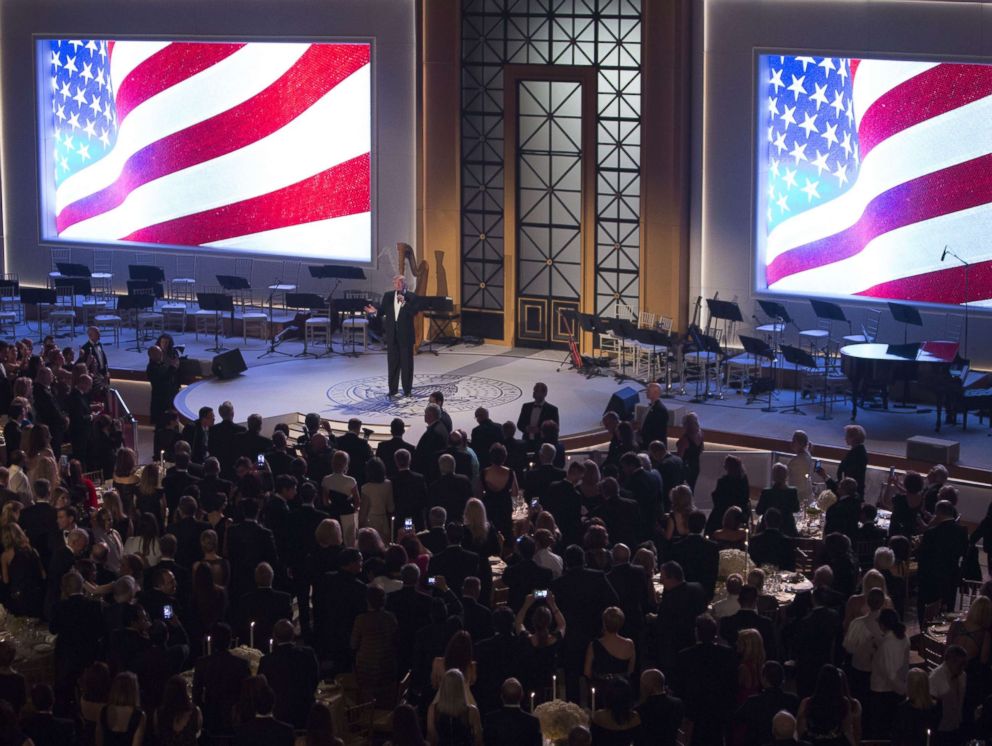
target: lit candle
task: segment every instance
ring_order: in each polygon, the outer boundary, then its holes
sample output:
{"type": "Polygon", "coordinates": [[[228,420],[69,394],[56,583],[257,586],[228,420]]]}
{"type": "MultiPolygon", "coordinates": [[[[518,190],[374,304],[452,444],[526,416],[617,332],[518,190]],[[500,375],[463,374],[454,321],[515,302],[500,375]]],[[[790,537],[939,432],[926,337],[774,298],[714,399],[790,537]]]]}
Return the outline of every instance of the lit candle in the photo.
{"type": "Polygon", "coordinates": [[[557,678],[556,674],[552,674],[552,699],[557,699],[557,693],[556,684],[557,678]]]}
{"type": "Polygon", "coordinates": [[[206,635],[206,654],[209,655],[211,654],[211,639],[210,635],[206,635]]]}
{"type": "Polygon", "coordinates": [[[530,708],[531,712],[533,712],[535,708],[535,693],[533,690],[530,694],[530,708]]]}
{"type": "Polygon", "coordinates": [[[926,746],[930,746],[931,738],[931,730],[928,728],[926,732],[926,746]]]}
{"type": "Polygon", "coordinates": [[[164,463],[164,450],[160,450],[160,462],[163,463],[164,463]]]}
{"type": "Polygon", "coordinates": [[[390,516],[390,534],[394,540],[396,536],[395,527],[395,516],[390,516]]]}
{"type": "Polygon", "coordinates": [[[254,649],[254,641],[255,621],[250,621],[250,636],[249,647],[254,649]]]}
{"type": "Polygon", "coordinates": [[[591,687],[591,709],[594,713],[596,709],[596,691],[595,687],[591,687]]]}
{"type": "Polygon", "coordinates": [[[273,652],[274,648],[274,639],[272,638],[270,638],[270,653],[273,652]]]}

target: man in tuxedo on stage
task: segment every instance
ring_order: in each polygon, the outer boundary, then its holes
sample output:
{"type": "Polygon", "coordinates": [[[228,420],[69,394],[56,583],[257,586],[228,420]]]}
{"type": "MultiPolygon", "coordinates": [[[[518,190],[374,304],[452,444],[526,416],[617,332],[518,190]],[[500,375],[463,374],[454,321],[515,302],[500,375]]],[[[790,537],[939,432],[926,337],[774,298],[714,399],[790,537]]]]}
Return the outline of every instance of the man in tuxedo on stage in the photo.
{"type": "Polygon", "coordinates": [[[105,379],[109,379],[109,366],[107,357],[101,341],[101,334],[98,328],[94,326],[90,326],[87,330],[88,341],[81,346],[80,350],[83,356],[87,358],[93,357],[96,363],[95,368],[96,372],[105,379]]]}
{"type": "Polygon", "coordinates": [[[534,385],[533,392],[533,401],[523,404],[518,418],[517,427],[523,434],[523,441],[529,450],[536,451],[542,443],[541,434],[541,426],[545,421],[550,420],[560,425],[560,418],[558,408],[554,405],[546,401],[548,390],[547,384],[539,382],[534,385]]]}
{"type": "MultiPolygon", "coordinates": [[[[416,296],[407,290],[406,279],[401,275],[396,275],[393,279],[393,290],[384,294],[378,313],[383,325],[383,332],[387,353],[389,389],[389,396],[395,396],[398,392],[398,386],[401,381],[404,397],[412,394],[413,372],[413,347],[415,339],[414,318],[416,311],[416,296]]],[[[375,313],[376,309],[370,305],[365,308],[367,313],[375,313]]]]}

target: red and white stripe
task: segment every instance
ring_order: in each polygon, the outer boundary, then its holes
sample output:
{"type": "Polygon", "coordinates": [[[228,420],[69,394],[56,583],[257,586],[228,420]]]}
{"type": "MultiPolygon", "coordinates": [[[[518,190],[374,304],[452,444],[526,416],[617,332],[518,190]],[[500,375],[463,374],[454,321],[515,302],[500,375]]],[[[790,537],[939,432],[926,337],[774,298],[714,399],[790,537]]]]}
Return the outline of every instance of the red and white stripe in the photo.
{"type": "Polygon", "coordinates": [[[124,240],[175,245],[202,245],[288,255],[368,259],[371,246],[370,177],[371,135],[371,70],[368,44],[233,44],[117,42],[111,48],[111,72],[119,120],[118,142],[106,157],[63,181],[55,194],[59,236],[68,239],[124,240]]]}
{"type": "Polygon", "coordinates": [[[850,190],[835,199],[780,223],[767,237],[765,256],[768,287],[787,292],[808,292],[812,288],[834,295],[858,295],[944,303],[960,303],[992,298],[992,242],[988,238],[992,224],[992,127],[992,66],[861,60],[853,69],[854,113],[859,133],[861,162],[859,175],[850,190]],[[963,286],[963,269],[939,260],[945,243],[973,265],[967,294],[963,286]]]}

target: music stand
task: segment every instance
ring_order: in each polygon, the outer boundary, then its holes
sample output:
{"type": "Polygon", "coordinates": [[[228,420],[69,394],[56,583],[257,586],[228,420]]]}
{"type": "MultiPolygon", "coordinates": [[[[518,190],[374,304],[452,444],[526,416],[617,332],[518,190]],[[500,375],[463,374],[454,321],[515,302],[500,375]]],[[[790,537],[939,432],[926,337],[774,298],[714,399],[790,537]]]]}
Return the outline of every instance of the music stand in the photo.
{"type": "MultiPolygon", "coordinates": [[[[786,362],[791,364],[795,367],[796,375],[796,379],[794,389],[794,402],[792,407],[788,409],[782,410],[782,413],[790,413],[804,415],[807,414],[798,407],[799,369],[802,368],[820,370],[816,360],[810,353],[798,347],[787,345],[781,345],[780,349],[786,362]]],[[[826,365],[823,370],[826,371],[826,365]]]]}
{"type": "Polygon", "coordinates": [[[140,294],[130,294],[118,297],[116,307],[118,311],[134,311],[135,343],[135,347],[126,349],[142,353],[142,348],[137,319],[137,314],[154,306],[155,298],[153,295],[140,294]]]}
{"type": "MultiPolygon", "coordinates": [[[[57,290],[50,288],[42,288],[20,287],[20,297],[22,305],[34,305],[36,306],[39,335],[39,344],[43,343],[43,325],[41,309],[42,305],[53,306],[57,303],[57,290]]],[[[27,317],[25,312],[25,322],[27,317]]]]}
{"type": "Polygon", "coordinates": [[[164,284],[160,281],[141,279],[128,279],[126,283],[128,294],[133,294],[135,290],[149,289],[153,290],[154,296],[157,300],[164,297],[164,284]]]}
{"type": "Polygon", "coordinates": [[[91,277],[91,270],[87,265],[79,263],[57,262],[56,264],[59,274],[64,278],[78,278],[83,277],[87,278],[91,277]]]}
{"type": "Polygon", "coordinates": [[[904,344],[908,342],[908,327],[911,325],[919,327],[923,327],[923,321],[918,309],[914,306],[896,303],[892,302],[888,302],[888,307],[895,321],[904,325],[904,344]]]}
{"type": "Polygon", "coordinates": [[[776,355],[774,349],[765,341],[759,338],[744,335],[740,335],[740,340],[746,353],[754,358],[759,373],[758,380],[764,379],[760,374],[761,363],[759,358],[764,358],[771,362],[769,381],[759,385],[753,382],[752,386],[751,401],[755,398],[757,393],[768,393],[768,404],[761,411],[770,412],[774,411],[772,404],[772,395],[775,389],[776,355]],[[761,391],[754,391],[758,387],[761,391]]]}
{"type": "MultiPolygon", "coordinates": [[[[297,309],[303,309],[311,311],[318,309],[324,310],[327,306],[328,299],[326,299],[322,296],[314,293],[286,293],[286,303],[287,307],[297,309]]],[[[301,352],[294,357],[320,357],[315,353],[309,352],[306,331],[306,320],[304,320],[301,326],[301,330],[304,344],[301,352]]],[[[328,310],[328,327],[330,328],[331,321],[329,307],[328,310]]],[[[328,341],[330,336],[328,332],[328,341]]]]}
{"type": "Polygon", "coordinates": [[[129,279],[134,280],[143,280],[152,283],[164,283],[165,279],[164,271],[161,267],[153,265],[128,265],[129,275],[129,279]]]}
{"type": "Polygon", "coordinates": [[[440,332],[446,328],[454,311],[454,304],[452,298],[445,296],[419,296],[416,301],[415,308],[410,310],[416,313],[422,311],[429,320],[428,338],[426,342],[419,347],[418,352],[427,351],[437,356],[438,352],[435,348],[441,335],[440,332]],[[444,327],[437,323],[438,317],[446,320],[444,327]]]}
{"type": "Polygon", "coordinates": [[[215,344],[214,348],[207,348],[207,351],[214,352],[218,352],[228,349],[220,344],[219,338],[219,334],[221,323],[221,315],[225,312],[230,312],[233,316],[234,302],[232,297],[224,293],[197,293],[197,302],[201,310],[212,311],[215,313],[215,344]]]}
{"type": "Polygon", "coordinates": [[[703,392],[699,392],[699,377],[696,381],[696,393],[690,403],[702,403],[711,398],[722,398],[722,391],[720,385],[719,363],[722,350],[720,343],[715,337],[705,334],[696,326],[690,325],[688,332],[698,355],[698,364],[702,365],[704,385],[703,392]],[[714,357],[718,387],[717,394],[711,394],[709,390],[709,357],[711,353],[714,357]]]}
{"type": "Polygon", "coordinates": [[[343,316],[346,315],[352,318],[365,313],[365,307],[370,305],[370,300],[366,298],[347,298],[332,300],[328,297],[328,302],[334,311],[342,317],[341,325],[342,333],[342,354],[352,357],[357,357],[361,354],[356,350],[355,345],[354,333],[351,334],[351,347],[350,351],[345,352],[344,337],[344,331],[343,316]]]}
{"type": "Polygon", "coordinates": [[[795,323],[788,312],[784,304],[774,301],[758,299],[758,305],[767,316],[773,319],[778,319],[783,323],[787,325],[791,323],[795,323]]]}

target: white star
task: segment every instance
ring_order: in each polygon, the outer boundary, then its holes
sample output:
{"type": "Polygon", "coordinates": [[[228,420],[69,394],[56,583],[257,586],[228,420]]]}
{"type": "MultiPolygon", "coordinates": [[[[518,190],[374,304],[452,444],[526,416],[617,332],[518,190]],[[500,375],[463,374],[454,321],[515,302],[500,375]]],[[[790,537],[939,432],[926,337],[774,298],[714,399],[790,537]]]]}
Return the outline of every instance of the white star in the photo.
{"type": "Polygon", "coordinates": [[[824,69],[826,78],[829,78],[830,71],[836,70],[836,68],[831,57],[825,57],[819,64],[820,67],[824,69]]]}
{"type": "Polygon", "coordinates": [[[103,116],[109,124],[113,119],[110,104],[109,100],[104,103],[103,116]]]}
{"type": "Polygon", "coordinates": [[[827,143],[829,147],[839,142],[836,133],[838,125],[837,123],[833,124],[827,124],[824,132],[822,136],[827,143]]]}
{"type": "Polygon", "coordinates": [[[73,47],[74,52],[78,53],[79,47],[83,46],[83,42],[80,40],[71,40],[67,43],[73,47]]]}
{"type": "Polygon", "coordinates": [[[841,78],[845,80],[848,76],[848,71],[847,62],[841,62],[838,67],[838,73],[841,78]]]}
{"type": "Polygon", "coordinates": [[[826,93],[827,86],[825,83],[822,87],[814,82],[815,92],[810,97],[811,100],[817,102],[816,109],[818,111],[821,104],[828,104],[826,93]]]}
{"type": "Polygon", "coordinates": [[[62,66],[62,64],[59,53],[53,50],[51,53],[51,63],[56,70],[62,66]]]}
{"type": "Polygon", "coordinates": [[[65,107],[64,104],[59,104],[56,110],[55,115],[60,121],[64,122],[66,119],[65,107]]]}
{"type": "Polygon", "coordinates": [[[810,204],[814,198],[819,198],[820,196],[817,191],[818,182],[811,182],[807,177],[806,181],[806,185],[800,190],[806,193],[810,204]]]}
{"type": "Polygon", "coordinates": [[[846,171],[847,165],[839,162],[838,163],[837,167],[833,174],[838,180],[838,186],[842,186],[848,181],[848,177],[846,175],[846,171]]]}
{"type": "Polygon", "coordinates": [[[770,183],[768,187],[768,195],[769,199],[774,199],[775,192],[775,188],[774,184],[770,183]]]}
{"type": "Polygon", "coordinates": [[[102,108],[101,102],[99,96],[93,95],[91,102],[90,101],[89,107],[93,113],[94,119],[101,114],[102,108]]]}
{"type": "Polygon", "coordinates": [[[101,128],[101,132],[98,138],[105,148],[109,147],[110,143],[108,135],[108,130],[101,128]]]}
{"type": "Polygon", "coordinates": [[[62,83],[60,90],[60,94],[64,100],[71,97],[71,90],[69,84],[67,80],[62,83]]]}
{"type": "Polygon", "coordinates": [[[780,176],[779,165],[779,160],[775,158],[771,158],[771,163],[769,171],[777,177],[780,176]]]}
{"type": "Polygon", "coordinates": [[[69,118],[68,123],[74,130],[80,127],[79,116],[79,112],[72,114],[69,118]]]}
{"type": "Polygon", "coordinates": [[[83,131],[87,134],[88,138],[96,137],[96,132],[94,127],[95,121],[86,119],[86,124],[83,128],[83,131]]]}
{"type": "Polygon", "coordinates": [[[784,106],[783,112],[780,116],[780,118],[783,122],[786,128],[787,128],[789,124],[797,124],[794,114],[797,107],[795,106],[792,107],[784,106]]]}
{"type": "Polygon", "coordinates": [[[800,161],[808,161],[808,159],[804,152],[807,145],[807,142],[800,145],[797,141],[794,145],[793,149],[789,154],[794,158],[794,162],[797,166],[800,161]]]}
{"type": "Polygon", "coordinates": [[[71,56],[67,56],[67,60],[65,64],[65,69],[70,72],[79,72],[78,68],[75,61],[76,58],[71,56]]]}
{"type": "Polygon", "coordinates": [[[775,88],[775,94],[777,95],[780,88],[785,86],[782,79],[783,70],[779,69],[780,70],[772,70],[769,84],[775,88]]]}
{"type": "Polygon", "coordinates": [[[841,143],[841,147],[845,152],[846,157],[850,157],[853,147],[851,143],[851,132],[845,132],[844,135],[843,140],[841,143]]]}
{"type": "Polygon", "coordinates": [[[94,76],[92,70],[92,63],[83,63],[84,65],[82,72],[80,73],[80,77],[84,78],[88,83],[92,80],[94,76]]]}
{"type": "Polygon", "coordinates": [[[804,113],[804,122],[798,126],[805,131],[808,139],[811,133],[819,133],[819,131],[815,124],[815,121],[818,115],[814,115],[810,116],[808,113],[804,113]]]}
{"type": "Polygon", "coordinates": [[[66,150],[70,151],[74,149],[73,137],[67,133],[66,134],[63,140],[63,144],[66,150]]]}
{"type": "Polygon", "coordinates": [[[809,64],[815,64],[815,60],[813,57],[805,56],[797,56],[796,59],[797,61],[802,63],[803,67],[803,72],[805,73],[809,64]]]}
{"type": "Polygon", "coordinates": [[[98,67],[97,71],[96,80],[97,84],[99,85],[101,89],[107,84],[104,77],[104,72],[102,67],[98,67]]]}
{"type": "Polygon", "coordinates": [[[846,117],[849,124],[853,122],[854,117],[852,103],[849,98],[846,105],[846,117]]]}
{"type": "Polygon", "coordinates": [[[65,157],[61,157],[60,161],[60,165],[64,172],[69,170],[69,165],[67,160],[65,157]]]}
{"type": "Polygon", "coordinates": [[[86,45],[86,49],[91,52],[97,51],[98,47],[94,40],[90,39],[86,45]]]}
{"type": "Polygon", "coordinates": [[[73,96],[73,100],[77,102],[81,106],[85,106],[87,103],[85,95],[85,90],[81,87],[77,87],[77,90],[75,96],[73,96]]]}
{"type": "Polygon", "coordinates": [[[785,141],[787,133],[783,132],[776,136],[774,143],[774,147],[776,147],[779,154],[788,148],[785,141]]]}
{"type": "Polygon", "coordinates": [[[774,130],[773,126],[769,126],[767,129],[767,141],[770,143],[774,142],[773,141],[773,134],[774,130]]]}
{"type": "Polygon", "coordinates": [[[812,161],[812,165],[817,168],[818,176],[821,175],[823,170],[829,171],[829,167],[827,163],[828,153],[822,153],[817,150],[817,157],[812,161]]]}
{"type": "Polygon", "coordinates": [[[106,42],[101,42],[99,46],[99,52],[101,60],[105,60],[107,52],[106,51],[106,46],[107,48],[106,42]]]}
{"type": "Polygon", "coordinates": [[[768,111],[769,115],[773,117],[778,115],[777,98],[773,97],[768,97],[768,111]]]}
{"type": "Polygon", "coordinates": [[[783,179],[787,186],[791,189],[797,187],[796,177],[797,171],[794,169],[790,169],[786,166],[785,173],[783,179]]]}
{"type": "Polygon", "coordinates": [[[89,145],[80,144],[77,152],[83,161],[89,160],[91,157],[89,153],[89,145]]]}
{"type": "Polygon", "coordinates": [[[845,109],[843,92],[837,91],[835,95],[834,100],[830,105],[835,111],[835,116],[839,118],[841,114],[845,109]]]}
{"type": "Polygon", "coordinates": [[[807,94],[806,90],[803,85],[805,79],[805,75],[797,78],[796,76],[792,76],[792,83],[788,86],[788,90],[794,93],[794,100],[797,101],[800,94],[807,94]]]}
{"type": "Polygon", "coordinates": [[[787,201],[787,197],[785,194],[781,194],[776,202],[777,205],[782,213],[790,211],[787,201]]]}

